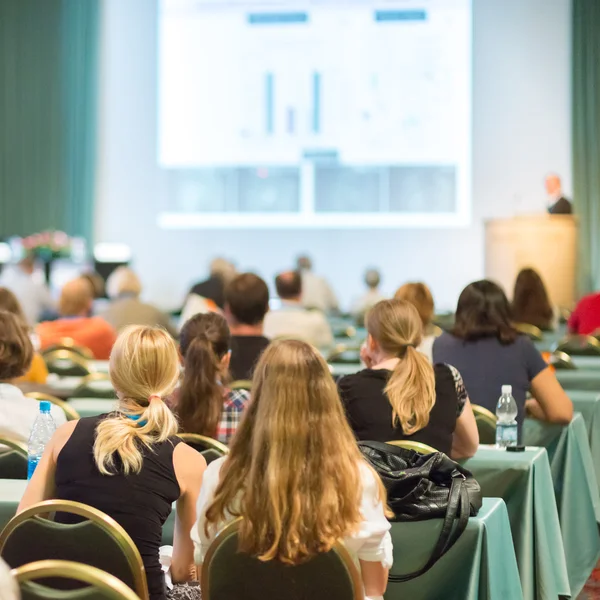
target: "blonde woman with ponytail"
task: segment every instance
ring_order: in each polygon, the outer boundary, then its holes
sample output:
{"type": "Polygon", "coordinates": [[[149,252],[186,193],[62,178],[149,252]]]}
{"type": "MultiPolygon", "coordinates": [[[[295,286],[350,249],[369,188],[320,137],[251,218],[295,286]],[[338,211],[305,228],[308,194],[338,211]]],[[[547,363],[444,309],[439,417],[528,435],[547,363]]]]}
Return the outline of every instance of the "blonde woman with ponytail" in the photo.
{"type": "Polygon", "coordinates": [[[395,299],[378,302],[368,313],[365,320],[368,336],[360,354],[368,369],[339,379],[338,386],[350,425],[358,439],[384,442],[407,439],[427,444],[455,458],[464,458],[474,455],[479,442],[477,429],[472,409],[459,372],[454,367],[444,364],[431,365],[427,357],[418,351],[423,335],[422,321],[414,305],[408,301],[395,299]]]}
{"type": "MultiPolygon", "coordinates": [[[[110,376],[119,400],[118,410],[109,414],[69,422],[58,429],[48,445],[19,506],[19,512],[40,501],[53,498],[82,502],[101,510],[121,524],[137,545],[144,563],[151,600],[165,600],[167,596],[159,555],[162,527],[171,511],[172,503],[177,501],[177,508],[171,574],[174,582],[186,582],[194,576],[193,545],[189,533],[195,520],[195,507],[206,463],[201,455],[176,438],[178,423],[163,400],[173,392],[179,377],[179,358],[177,348],[171,336],[164,329],[142,326],[129,326],[119,335],[110,356],[110,376]]],[[[70,515],[62,515],[62,522],[74,522],[70,515]]],[[[177,596],[177,587],[168,596],[177,596]]]]}
{"type": "Polygon", "coordinates": [[[291,565],[302,563],[318,553],[328,551],[339,539],[343,542],[361,570],[366,596],[374,599],[383,597],[392,560],[392,545],[385,511],[386,495],[378,476],[362,458],[347,422],[332,378],[326,363],[317,350],[307,343],[294,340],[279,340],[271,343],[262,354],[254,373],[252,400],[231,446],[229,455],[210,464],[206,470],[198,503],[198,521],[192,532],[198,565],[202,563],[207,549],[219,530],[228,522],[239,516],[243,517],[239,538],[239,549],[264,561],[275,560],[291,565]]]}

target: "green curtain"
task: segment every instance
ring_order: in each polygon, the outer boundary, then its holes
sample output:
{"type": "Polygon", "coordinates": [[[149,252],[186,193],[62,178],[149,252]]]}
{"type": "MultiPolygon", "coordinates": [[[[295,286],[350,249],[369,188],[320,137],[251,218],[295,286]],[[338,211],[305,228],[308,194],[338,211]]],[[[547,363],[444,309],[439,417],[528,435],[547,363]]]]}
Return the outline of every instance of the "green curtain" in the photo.
{"type": "Polygon", "coordinates": [[[92,228],[95,160],[99,21],[99,0],[0,0],[0,236],[25,235],[49,229],[58,229],[90,239],[92,228]]]}
{"type": "Polygon", "coordinates": [[[572,54],[573,68],[573,94],[572,98],[573,112],[573,169],[575,210],[579,217],[580,234],[579,281],[581,293],[600,289],[600,0],[573,0],[573,50],[572,54]]]}

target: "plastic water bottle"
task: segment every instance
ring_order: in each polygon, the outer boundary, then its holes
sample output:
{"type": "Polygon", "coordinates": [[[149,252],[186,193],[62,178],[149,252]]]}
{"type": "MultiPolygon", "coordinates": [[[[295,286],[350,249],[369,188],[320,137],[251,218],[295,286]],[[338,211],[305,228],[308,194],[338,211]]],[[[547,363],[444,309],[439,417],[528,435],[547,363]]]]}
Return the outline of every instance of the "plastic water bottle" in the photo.
{"type": "Polygon", "coordinates": [[[497,421],[496,432],[496,446],[499,448],[505,448],[509,446],[516,446],[518,443],[518,427],[516,417],[518,413],[518,409],[515,400],[512,395],[512,386],[505,384],[502,388],[502,394],[499,399],[496,410],[497,421]]]}
{"type": "Polygon", "coordinates": [[[35,421],[32,428],[28,443],[28,478],[30,480],[43,454],[45,448],[57,428],[50,412],[51,403],[46,401],[41,401],[39,404],[40,412],[35,421]]]}

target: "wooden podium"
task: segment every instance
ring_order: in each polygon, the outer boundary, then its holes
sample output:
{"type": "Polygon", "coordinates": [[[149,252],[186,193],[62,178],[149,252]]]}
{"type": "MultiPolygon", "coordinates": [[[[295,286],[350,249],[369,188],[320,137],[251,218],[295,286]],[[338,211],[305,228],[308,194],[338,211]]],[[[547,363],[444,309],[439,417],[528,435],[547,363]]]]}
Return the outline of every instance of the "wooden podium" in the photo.
{"type": "Polygon", "coordinates": [[[536,215],[487,221],[485,225],[485,271],[486,277],[500,283],[511,299],[517,273],[523,268],[528,267],[537,269],[544,281],[553,304],[562,307],[571,308],[575,302],[577,245],[577,219],[570,215],[536,215]]]}

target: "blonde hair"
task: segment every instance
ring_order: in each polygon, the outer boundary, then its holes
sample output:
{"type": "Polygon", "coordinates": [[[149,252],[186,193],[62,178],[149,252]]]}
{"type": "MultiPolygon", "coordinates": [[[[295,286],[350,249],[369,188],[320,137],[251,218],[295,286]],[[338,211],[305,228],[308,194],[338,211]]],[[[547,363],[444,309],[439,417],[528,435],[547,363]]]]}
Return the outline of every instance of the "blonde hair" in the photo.
{"type": "MultiPolygon", "coordinates": [[[[251,402],[233,441],[212,503],[206,511],[206,534],[224,520],[226,513],[244,517],[239,530],[239,549],[265,561],[276,559],[289,564],[298,564],[318,553],[328,551],[341,538],[356,530],[363,519],[360,509],[362,490],[360,465],[363,460],[347,421],[333,380],[325,362],[318,352],[307,343],[295,340],[273,341],[264,352],[255,370],[251,402]]],[[[385,504],[385,491],[379,481],[381,498],[385,504]]]]}
{"type": "Polygon", "coordinates": [[[59,311],[61,315],[66,317],[71,316],[78,316],[90,310],[93,300],[93,295],[90,282],[85,279],[80,277],[66,283],[62,289],[59,304],[59,311]]]}
{"type": "Polygon", "coordinates": [[[424,327],[428,327],[433,319],[435,307],[433,297],[430,290],[426,284],[419,282],[412,282],[405,284],[398,289],[394,295],[394,299],[405,300],[414,305],[418,313],[424,327]]]}
{"type": "Polygon", "coordinates": [[[111,298],[116,298],[123,294],[131,294],[137,296],[141,294],[142,287],[138,276],[129,268],[125,266],[119,267],[108,277],[106,287],[108,296],[111,298]]]}
{"type": "Polygon", "coordinates": [[[416,350],[422,340],[422,325],[416,307],[408,301],[395,299],[380,301],[368,312],[365,321],[368,332],[385,353],[400,358],[384,390],[393,409],[392,425],[399,423],[405,435],[411,435],[428,425],[430,413],[435,403],[435,377],[433,368],[426,356],[416,350]]]}
{"type": "Polygon", "coordinates": [[[104,420],[98,425],[94,447],[94,457],[99,470],[104,475],[115,474],[115,454],[121,459],[124,475],[141,472],[143,460],[140,444],[147,446],[164,441],[177,433],[178,427],[177,421],[162,399],[171,394],[177,384],[179,376],[179,361],[177,348],[171,336],[164,330],[156,327],[138,326],[129,326],[122,331],[113,348],[110,358],[110,377],[120,400],[119,413],[104,420]]]}

